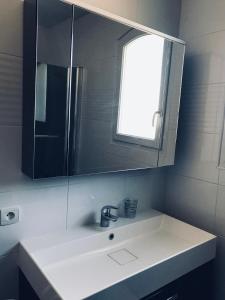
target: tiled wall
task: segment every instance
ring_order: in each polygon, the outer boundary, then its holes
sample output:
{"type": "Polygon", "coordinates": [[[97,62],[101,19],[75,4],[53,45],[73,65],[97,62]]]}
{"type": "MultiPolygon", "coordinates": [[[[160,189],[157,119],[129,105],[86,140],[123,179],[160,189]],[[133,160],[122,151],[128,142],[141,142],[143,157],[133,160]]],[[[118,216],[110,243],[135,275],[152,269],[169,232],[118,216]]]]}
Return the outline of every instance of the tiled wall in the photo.
{"type": "MultiPolygon", "coordinates": [[[[21,144],[22,88],[21,84],[22,78],[22,2],[18,0],[0,0],[0,7],[0,207],[19,206],[21,210],[20,223],[6,227],[0,227],[0,300],[17,297],[17,289],[18,285],[16,263],[16,247],[18,240],[32,236],[68,229],[74,229],[79,225],[92,222],[98,215],[100,208],[105,204],[118,204],[125,196],[131,196],[140,199],[140,209],[145,210],[151,207],[161,208],[161,196],[163,177],[156,171],[131,172],[116,174],[90,176],[73,178],[69,181],[65,179],[42,180],[34,182],[23,176],[20,170],[21,160],[21,144]]],[[[177,34],[179,19],[179,6],[180,0],[171,0],[169,6],[167,0],[154,1],[136,0],[109,1],[89,0],[92,4],[96,4],[119,14],[174,35],[177,34]]]]}
{"type": "Polygon", "coordinates": [[[182,0],[182,7],[180,29],[180,37],[187,41],[187,50],[185,62],[183,90],[182,90],[181,109],[175,167],[169,168],[167,179],[166,202],[166,211],[172,215],[214,233],[219,236],[218,243],[218,250],[215,273],[215,300],[225,300],[225,294],[225,180],[225,172],[217,168],[218,162],[219,148],[225,99],[225,21],[224,17],[225,5],[225,0],[182,0]]]}

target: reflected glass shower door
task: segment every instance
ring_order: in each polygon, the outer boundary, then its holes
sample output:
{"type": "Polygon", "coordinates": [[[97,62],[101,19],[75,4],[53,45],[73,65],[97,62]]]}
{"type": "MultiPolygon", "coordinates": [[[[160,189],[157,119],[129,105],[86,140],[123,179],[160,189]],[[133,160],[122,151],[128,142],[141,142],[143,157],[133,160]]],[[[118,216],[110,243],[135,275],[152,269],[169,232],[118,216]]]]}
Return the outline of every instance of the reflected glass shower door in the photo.
{"type": "Polygon", "coordinates": [[[34,168],[35,172],[34,177],[38,178],[62,176],[67,175],[67,162],[68,140],[67,136],[68,130],[68,114],[71,58],[71,42],[72,30],[73,10],[72,6],[59,1],[45,0],[38,0],[38,32],[37,55],[36,78],[36,95],[35,118],[35,151],[34,168]]]}

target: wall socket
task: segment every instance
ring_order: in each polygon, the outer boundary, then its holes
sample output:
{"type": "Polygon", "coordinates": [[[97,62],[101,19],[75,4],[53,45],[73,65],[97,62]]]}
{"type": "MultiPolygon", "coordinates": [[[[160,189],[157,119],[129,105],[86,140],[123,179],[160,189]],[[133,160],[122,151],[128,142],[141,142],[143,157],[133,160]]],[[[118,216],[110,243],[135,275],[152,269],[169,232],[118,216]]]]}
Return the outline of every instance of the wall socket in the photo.
{"type": "Polygon", "coordinates": [[[18,221],[19,223],[19,208],[17,207],[13,207],[9,208],[1,208],[0,211],[0,226],[5,226],[17,223],[18,221]]]}

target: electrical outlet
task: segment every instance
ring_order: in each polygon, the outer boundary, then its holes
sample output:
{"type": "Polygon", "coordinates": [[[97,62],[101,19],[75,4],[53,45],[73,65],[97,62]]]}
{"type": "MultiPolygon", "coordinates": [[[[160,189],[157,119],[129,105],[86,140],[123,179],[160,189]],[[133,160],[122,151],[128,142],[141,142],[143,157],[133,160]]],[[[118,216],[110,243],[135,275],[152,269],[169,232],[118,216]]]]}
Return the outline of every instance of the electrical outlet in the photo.
{"type": "Polygon", "coordinates": [[[4,208],[0,209],[0,226],[4,226],[14,224],[18,222],[19,222],[19,208],[17,207],[14,207],[10,208],[4,208]]]}

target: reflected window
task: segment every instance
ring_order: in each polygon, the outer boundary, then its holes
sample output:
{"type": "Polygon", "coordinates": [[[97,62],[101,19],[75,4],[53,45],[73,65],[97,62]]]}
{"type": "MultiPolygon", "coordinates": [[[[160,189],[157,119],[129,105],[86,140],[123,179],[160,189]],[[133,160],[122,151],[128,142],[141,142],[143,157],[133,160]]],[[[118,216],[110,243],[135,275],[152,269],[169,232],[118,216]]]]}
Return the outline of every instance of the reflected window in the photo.
{"type": "Polygon", "coordinates": [[[164,38],[154,35],[143,35],[131,40],[122,47],[122,61],[118,116],[117,121],[117,129],[116,134],[120,136],[124,140],[128,137],[132,137],[126,141],[149,146],[154,146],[158,147],[159,143],[160,130],[162,127],[163,103],[165,96],[166,85],[165,76],[168,76],[168,64],[165,60],[165,55],[168,52],[165,47],[167,43],[164,38]]]}

